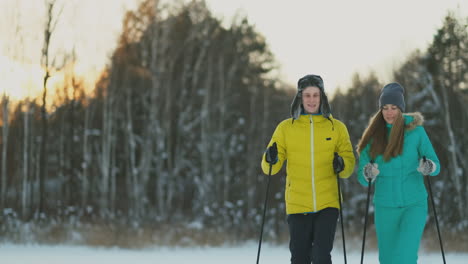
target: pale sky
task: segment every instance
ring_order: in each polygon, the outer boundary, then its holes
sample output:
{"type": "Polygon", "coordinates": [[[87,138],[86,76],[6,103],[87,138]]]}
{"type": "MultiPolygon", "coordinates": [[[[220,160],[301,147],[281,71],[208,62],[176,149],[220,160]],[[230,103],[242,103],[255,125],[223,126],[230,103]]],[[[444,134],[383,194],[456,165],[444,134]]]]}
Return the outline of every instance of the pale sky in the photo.
{"type": "MultiPolygon", "coordinates": [[[[468,16],[468,0],[340,0],[291,0],[287,1],[255,0],[206,0],[213,14],[229,24],[233,15],[238,12],[248,17],[250,22],[265,37],[281,68],[281,79],[295,86],[297,79],[308,73],[320,74],[324,79],[326,89],[330,95],[334,93],[334,87],[339,86],[346,87],[355,72],[366,74],[372,70],[376,71],[381,81],[389,81],[391,70],[404,60],[408,54],[418,48],[425,51],[448,11],[457,9],[462,17],[468,16]]],[[[139,0],[57,0],[65,7],[57,28],[55,47],[68,51],[75,49],[81,66],[79,70],[88,76],[105,65],[115,46],[121,28],[123,15],[126,9],[134,9],[139,0]]],[[[38,0],[0,0],[0,84],[2,91],[24,86],[26,81],[41,83],[39,69],[39,56],[42,45],[41,27],[43,23],[44,1],[38,0]],[[22,25],[18,30],[17,24],[22,25]],[[26,61],[28,67],[23,66],[26,61]]]]}
{"type": "Polygon", "coordinates": [[[258,0],[207,0],[215,15],[228,18],[238,9],[243,10],[242,14],[246,14],[259,31],[263,33],[277,59],[282,65],[283,79],[295,85],[298,79],[309,72],[321,75],[324,79],[326,90],[333,94],[335,86],[344,87],[350,83],[353,73],[360,72],[366,76],[371,70],[375,71],[383,82],[389,81],[392,70],[402,62],[408,54],[417,49],[425,50],[436,32],[442,25],[443,19],[449,10],[455,10],[460,5],[460,14],[464,17],[468,16],[468,0],[356,0],[298,0],[280,1],[258,0]]]}

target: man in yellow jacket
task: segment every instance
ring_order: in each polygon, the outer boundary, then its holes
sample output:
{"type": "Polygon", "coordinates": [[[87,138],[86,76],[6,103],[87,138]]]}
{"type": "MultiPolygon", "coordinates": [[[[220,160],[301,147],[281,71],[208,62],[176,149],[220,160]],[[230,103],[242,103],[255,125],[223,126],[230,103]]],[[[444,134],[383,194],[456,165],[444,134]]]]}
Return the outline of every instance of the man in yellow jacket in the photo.
{"type": "Polygon", "coordinates": [[[285,190],[285,196],[287,219],[290,235],[291,264],[317,263],[322,264],[331,263],[331,254],[339,212],[339,198],[336,173],[342,178],[348,178],[354,170],[355,164],[355,157],[346,126],[340,121],[332,117],[322,78],[317,75],[307,75],[298,80],[298,91],[291,105],[291,118],[282,121],[277,127],[263,156],[261,165],[264,173],[268,174],[271,165],[273,175],[279,172],[284,162],[287,161],[287,174],[285,190]]]}

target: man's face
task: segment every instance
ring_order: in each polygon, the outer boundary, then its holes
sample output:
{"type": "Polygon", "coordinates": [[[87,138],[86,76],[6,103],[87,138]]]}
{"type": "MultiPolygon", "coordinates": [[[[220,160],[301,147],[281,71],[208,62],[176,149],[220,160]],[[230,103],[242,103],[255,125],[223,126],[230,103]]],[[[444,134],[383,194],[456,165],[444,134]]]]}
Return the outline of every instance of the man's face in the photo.
{"type": "Polygon", "coordinates": [[[309,114],[314,114],[319,113],[320,109],[320,89],[314,86],[310,86],[305,88],[302,92],[302,102],[305,112],[309,114]]]}

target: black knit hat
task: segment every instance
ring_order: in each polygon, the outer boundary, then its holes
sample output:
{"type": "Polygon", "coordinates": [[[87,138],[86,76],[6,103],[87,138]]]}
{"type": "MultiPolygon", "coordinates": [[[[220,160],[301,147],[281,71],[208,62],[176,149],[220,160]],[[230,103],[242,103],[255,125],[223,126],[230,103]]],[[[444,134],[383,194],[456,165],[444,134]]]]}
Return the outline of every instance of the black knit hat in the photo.
{"type": "Polygon", "coordinates": [[[297,88],[298,90],[296,95],[291,105],[291,117],[294,119],[298,119],[301,113],[303,107],[302,104],[302,92],[305,88],[313,86],[319,88],[320,92],[320,111],[322,115],[326,118],[330,117],[331,111],[327,97],[324,91],[324,86],[323,79],[318,75],[314,75],[310,74],[303,77],[298,80],[297,88]]]}
{"type": "Polygon", "coordinates": [[[405,110],[404,89],[399,83],[389,83],[383,87],[379,100],[379,108],[381,108],[385,105],[387,104],[391,104],[395,105],[400,108],[400,109],[403,113],[405,110]]]}

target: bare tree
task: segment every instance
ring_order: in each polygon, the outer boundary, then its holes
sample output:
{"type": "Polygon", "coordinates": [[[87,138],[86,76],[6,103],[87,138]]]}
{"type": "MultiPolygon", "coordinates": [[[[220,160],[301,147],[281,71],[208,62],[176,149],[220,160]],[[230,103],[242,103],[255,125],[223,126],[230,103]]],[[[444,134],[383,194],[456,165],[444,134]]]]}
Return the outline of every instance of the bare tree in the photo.
{"type": "Polygon", "coordinates": [[[146,178],[152,168],[156,177],[154,188],[149,188],[149,193],[154,193],[154,201],[156,201],[156,210],[161,218],[164,216],[163,212],[167,211],[166,194],[167,191],[166,184],[167,175],[164,168],[165,153],[167,145],[166,139],[167,133],[163,128],[163,116],[162,114],[164,105],[161,101],[161,91],[165,78],[168,73],[165,66],[169,63],[165,55],[169,48],[171,42],[167,41],[170,30],[168,23],[161,23],[162,18],[160,17],[159,0],[153,1],[152,11],[150,47],[149,48],[150,59],[149,68],[151,76],[151,85],[149,105],[149,123],[147,133],[145,137],[147,142],[144,144],[151,147],[145,151],[151,158],[144,171],[146,178]]]}
{"type": "Polygon", "coordinates": [[[41,64],[45,70],[45,73],[43,79],[43,84],[42,103],[41,110],[42,130],[40,152],[39,188],[39,204],[38,213],[41,214],[45,212],[45,184],[47,172],[47,161],[48,129],[47,96],[47,84],[52,72],[55,63],[52,59],[50,52],[51,38],[58,22],[61,12],[55,13],[54,10],[56,6],[56,0],[49,0],[46,4],[46,21],[44,31],[43,47],[41,57],[41,64]]]}

